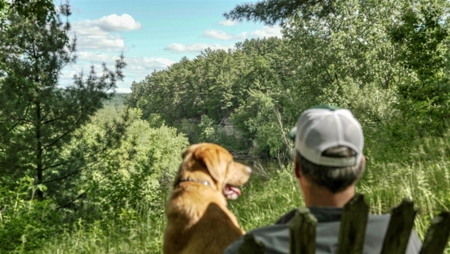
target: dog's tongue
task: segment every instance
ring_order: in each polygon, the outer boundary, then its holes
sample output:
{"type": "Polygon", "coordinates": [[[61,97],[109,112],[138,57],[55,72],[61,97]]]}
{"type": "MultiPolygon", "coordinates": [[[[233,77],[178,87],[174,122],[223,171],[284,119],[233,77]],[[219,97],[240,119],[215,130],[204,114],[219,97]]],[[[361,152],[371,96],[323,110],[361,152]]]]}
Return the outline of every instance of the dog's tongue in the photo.
{"type": "Polygon", "coordinates": [[[223,192],[226,198],[227,197],[229,199],[237,199],[240,194],[241,196],[241,192],[240,189],[233,186],[227,184],[224,189],[223,192]]]}

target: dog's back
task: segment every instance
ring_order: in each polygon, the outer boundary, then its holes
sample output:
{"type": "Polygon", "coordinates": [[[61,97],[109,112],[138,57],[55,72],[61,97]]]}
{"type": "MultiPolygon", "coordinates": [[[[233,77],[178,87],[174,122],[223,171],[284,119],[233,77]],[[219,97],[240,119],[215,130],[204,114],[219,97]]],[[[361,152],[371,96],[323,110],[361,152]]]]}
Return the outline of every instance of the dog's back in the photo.
{"type": "Polygon", "coordinates": [[[165,254],[180,253],[222,253],[226,247],[244,233],[240,228],[236,217],[227,207],[227,202],[224,193],[230,190],[228,185],[241,185],[248,180],[251,170],[242,164],[232,161],[232,156],[223,148],[217,145],[204,143],[191,146],[183,155],[184,160],[176,177],[173,191],[166,205],[167,224],[164,235],[164,242],[163,249],[165,254]]]}
{"type": "MultiPolygon", "coordinates": [[[[180,253],[184,253],[188,254],[192,253],[222,253],[227,246],[243,234],[238,224],[236,217],[224,206],[213,202],[207,204],[204,201],[199,204],[194,200],[190,200],[193,188],[189,186],[185,194],[173,193],[180,196],[168,204],[168,210],[167,214],[168,222],[164,236],[164,254],[180,253]],[[175,205],[177,199],[184,204],[180,206],[175,205]],[[189,204],[189,207],[184,206],[189,204]]],[[[207,193],[206,196],[211,197],[207,193]]]]}

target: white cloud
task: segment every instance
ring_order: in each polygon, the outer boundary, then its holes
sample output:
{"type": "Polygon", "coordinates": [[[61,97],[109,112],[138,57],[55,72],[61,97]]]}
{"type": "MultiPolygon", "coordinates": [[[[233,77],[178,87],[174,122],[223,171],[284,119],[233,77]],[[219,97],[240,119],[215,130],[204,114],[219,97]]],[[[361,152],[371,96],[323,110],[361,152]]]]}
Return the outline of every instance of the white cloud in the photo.
{"type": "MultiPolygon", "coordinates": [[[[203,37],[204,37],[226,41],[241,41],[246,39],[255,38],[282,37],[281,30],[280,26],[265,26],[260,29],[252,32],[243,32],[236,35],[217,30],[207,30],[203,33],[203,37]]],[[[173,43],[166,46],[164,50],[175,52],[184,53],[189,52],[194,53],[198,53],[208,48],[215,50],[217,49],[221,49],[228,50],[226,49],[234,48],[234,44],[225,45],[217,44],[205,44],[207,43],[189,44],[173,43]]]]}
{"type": "Polygon", "coordinates": [[[239,40],[243,40],[251,38],[277,37],[281,38],[282,34],[281,33],[281,28],[278,26],[264,26],[264,27],[258,30],[251,32],[243,32],[239,34],[236,35],[217,30],[207,30],[203,33],[203,37],[214,39],[216,39],[226,41],[239,40]]]}
{"type": "Polygon", "coordinates": [[[87,20],[76,22],[71,26],[77,38],[77,49],[81,50],[94,49],[100,49],[110,51],[126,50],[126,45],[124,39],[119,35],[112,32],[117,32],[137,30],[141,28],[141,24],[133,19],[130,15],[126,14],[119,16],[113,13],[112,15],[106,16],[96,20],[87,20]]]}
{"type": "Polygon", "coordinates": [[[251,33],[251,37],[257,38],[261,38],[266,37],[266,38],[271,37],[277,37],[281,38],[282,37],[281,28],[280,26],[264,26],[263,28],[255,31],[251,33]]]}
{"type": "Polygon", "coordinates": [[[87,62],[91,64],[100,64],[104,62],[109,63],[114,63],[115,60],[118,59],[118,56],[115,56],[104,53],[88,52],[85,51],[81,52],[77,52],[78,59],[77,57],[78,62],[87,62]]]}
{"type": "Polygon", "coordinates": [[[76,33],[77,40],[76,44],[77,50],[98,49],[109,51],[122,51],[126,49],[126,45],[124,39],[120,35],[116,35],[105,33],[100,30],[97,32],[87,33],[87,30],[92,31],[98,30],[94,28],[90,30],[88,29],[80,34],[76,33]]]}
{"type": "Polygon", "coordinates": [[[147,74],[151,74],[147,71],[160,70],[164,69],[175,63],[175,62],[169,59],[163,58],[159,58],[139,57],[135,57],[127,60],[125,61],[128,63],[127,68],[129,67],[133,69],[134,70],[145,70],[147,74]]]}
{"type": "MultiPolygon", "coordinates": [[[[149,74],[154,70],[159,70],[164,69],[176,62],[169,59],[163,58],[139,57],[127,57],[125,54],[125,62],[127,63],[124,72],[132,71],[130,72],[138,71],[142,70],[149,74]]],[[[111,55],[103,53],[83,52],[78,52],[78,62],[82,65],[92,65],[100,67],[102,63],[106,63],[112,66],[115,62],[118,57],[117,55],[111,55]]]]}
{"type": "MultiPolygon", "coordinates": [[[[127,57],[125,54],[125,60],[127,65],[123,71],[125,76],[124,81],[118,82],[116,92],[131,92],[130,88],[133,81],[142,81],[146,76],[151,74],[155,70],[163,70],[175,63],[175,62],[169,59],[163,58],[139,57],[127,57]]],[[[105,62],[110,70],[114,70],[115,59],[118,59],[118,55],[112,55],[104,53],[82,52],[78,52],[78,60],[76,65],[66,67],[62,72],[59,81],[62,86],[70,85],[73,81],[73,77],[75,74],[79,75],[82,71],[85,76],[89,74],[91,66],[94,65],[96,73],[101,73],[102,68],[101,64],[105,62]]]]}
{"type": "Polygon", "coordinates": [[[101,30],[109,32],[130,31],[137,30],[141,29],[141,25],[139,22],[135,21],[133,17],[127,14],[123,14],[120,16],[114,14],[106,16],[96,20],[87,20],[79,22],[83,24],[87,27],[99,27],[101,30]]]}
{"type": "Polygon", "coordinates": [[[128,87],[117,87],[116,89],[116,93],[131,93],[131,89],[128,87]]]}
{"type": "Polygon", "coordinates": [[[246,33],[242,33],[238,35],[235,35],[223,32],[224,31],[210,30],[206,30],[203,34],[203,36],[209,38],[213,39],[217,39],[226,41],[235,40],[242,40],[246,38],[246,33]]]}
{"type": "Polygon", "coordinates": [[[227,45],[213,44],[207,44],[203,43],[195,44],[190,44],[186,45],[177,43],[173,43],[165,47],[165,50],[177,52],[194,52],[192,53],[198,52],[198,53],[208,48],[215,50],[220,49],[226,50],[234,47],[234,44],[227,45]]]}
{"type": "Polygon", "coordinates": [[[225,26],[234,26],[240,23],[238,21],[226,20],[222,20],[224,21],[220,21],[219,24],[225,26]]]}

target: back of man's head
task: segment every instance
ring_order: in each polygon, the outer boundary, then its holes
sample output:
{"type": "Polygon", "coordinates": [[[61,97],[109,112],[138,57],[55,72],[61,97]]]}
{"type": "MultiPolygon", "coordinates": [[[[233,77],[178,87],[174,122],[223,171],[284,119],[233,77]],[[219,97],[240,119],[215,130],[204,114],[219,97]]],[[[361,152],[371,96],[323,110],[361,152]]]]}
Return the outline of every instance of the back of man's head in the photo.
{"type": "Polygon", "coordinates": [[[314,183],[327,188],[332,192],[338,192],[353,184],[361,177],[364,170],[364,163],[362,162],[364,141],[362,129],[360,124],[349,110],[325,105],[311,108],[303,112],[298,121],[296,126],[290,133],[291,137],[295,139],[295,148],[300,170],[304,176],[314,183]]]}

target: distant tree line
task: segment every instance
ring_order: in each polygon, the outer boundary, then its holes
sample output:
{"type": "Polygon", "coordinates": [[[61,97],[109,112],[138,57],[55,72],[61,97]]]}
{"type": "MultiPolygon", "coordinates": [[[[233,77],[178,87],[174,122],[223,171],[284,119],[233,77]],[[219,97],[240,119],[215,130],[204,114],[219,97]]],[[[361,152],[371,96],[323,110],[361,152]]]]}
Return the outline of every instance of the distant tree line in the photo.
{"type": "Polygon", "coordinates": [[[300,112],[312,105],[326,103],[349,108],[362,120],[369,137],[384,137],[396,144],[427,135],[442,135],[449,126],[449,66],[448,5],[447,1],[347,1],[268,1],[240,5],[224,15],[230,19],[261,21],[267,24],[281,23],[283,38],[250,39],[236,44],[233,50],[206,50],[194,59],[183,59],[166,70],[154,72],[141,81],[134,82],[128,104],[143,110],[143,117],[151,121],[154,117],[188,135],[191,142],[208,141],[221,142],[233,150],[243,150],[260,156],[289,158],[286,152],[289,145],[284,136],[296,120],[300,112]],[[223,130],[231,124],[234,132],[223,130]]]}

